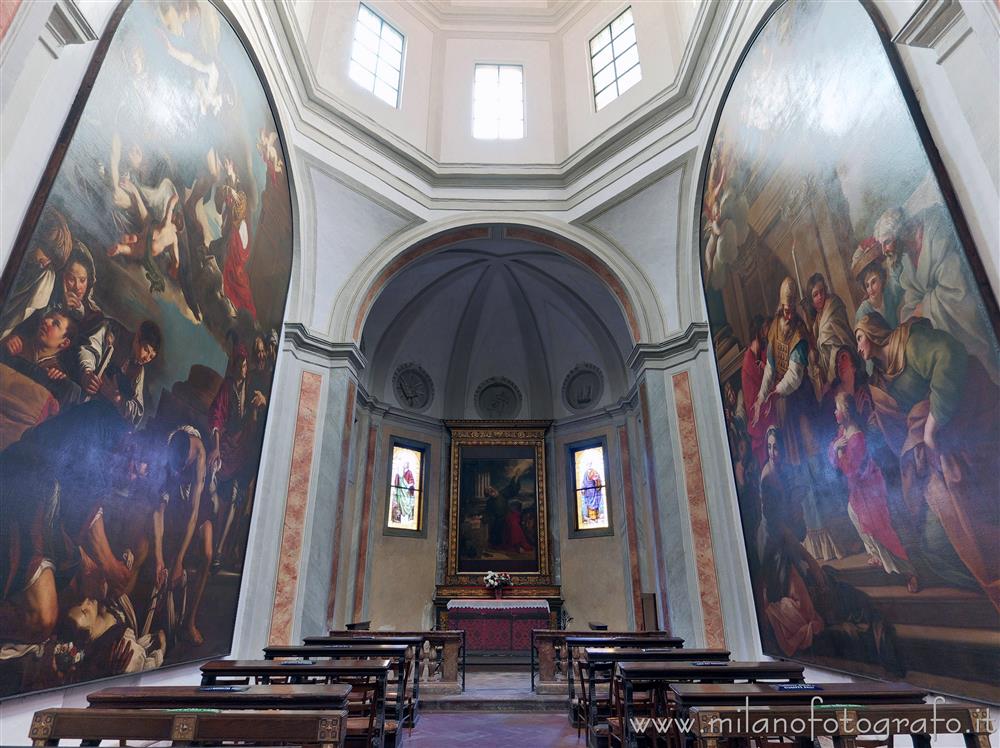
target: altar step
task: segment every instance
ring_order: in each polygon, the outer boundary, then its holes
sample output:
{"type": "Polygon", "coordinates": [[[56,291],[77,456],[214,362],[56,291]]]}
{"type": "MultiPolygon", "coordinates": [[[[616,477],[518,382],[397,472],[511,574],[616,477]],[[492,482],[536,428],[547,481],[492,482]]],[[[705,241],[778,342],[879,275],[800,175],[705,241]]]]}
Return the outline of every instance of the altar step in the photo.
{"type": "Polygon", "coordinates": [[[531,712],[566,713],[568,698],[564,695],[541,695],[531,692],[528,671],[468,671],[465,692],[458,694],[421,694],[421,710],[443,712],[531,712]]]}
{"type": "Polygon", "coordinates": [[[526,674],[530,672],[530,656],[526,653],[515,653],[506,652],[502,653],[470,653],[465,656],[466,672],[522,672],[526,674]]]}

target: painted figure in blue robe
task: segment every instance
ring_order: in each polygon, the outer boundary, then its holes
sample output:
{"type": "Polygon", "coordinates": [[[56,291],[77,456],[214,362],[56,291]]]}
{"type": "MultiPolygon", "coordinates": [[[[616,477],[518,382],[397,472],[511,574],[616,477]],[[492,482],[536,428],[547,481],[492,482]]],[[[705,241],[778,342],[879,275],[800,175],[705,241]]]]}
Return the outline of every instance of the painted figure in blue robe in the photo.
{"type": "Polygon", "coordinates": [[[592,464],[588,464],[583,480],[584,522],[596,522],[603,513],[603,485],[600,474],[594,469],[592,464]]]}

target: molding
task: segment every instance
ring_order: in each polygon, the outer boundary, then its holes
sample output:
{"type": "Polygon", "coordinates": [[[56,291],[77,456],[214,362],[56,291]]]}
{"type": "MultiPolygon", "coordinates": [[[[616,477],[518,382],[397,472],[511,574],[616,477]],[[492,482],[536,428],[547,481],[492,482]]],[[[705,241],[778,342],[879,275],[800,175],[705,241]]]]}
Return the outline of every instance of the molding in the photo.
{"type": "Polygon", "coordinates": [[[285,322],[284,333],[285,348],[300,361],[317,365],[327,369],[348,368],[357,381],[369,363],[357,344],[351,343],[337,343],[307,328],[304,324],[295,322],[285,322]]]}
{"type": "Polygon", "coordinates": [[[719,36],[733,23],[734,15],[719,9],[739,9],[741,4],[705,3],[700,5],[673,83],[624,116],[559,163],[522,165],[454,163],[439,162],[324,88],[317,77],[297,20],[288,0],[278,0],[255,9],[264,25],[272,27],[273,54],[283,45],[289,63],[285,83],[298,95],[293,107],[300,130],[319,142],[321,138],[335,138],[366,160],[371,156],[347,144],[327,127],[304,127],[308,113],[317,116],[335,128],[425,183],[426,189],[445,187],[509,188],[518,187],[566,189],[605,163],[627,150],[695,101],[695,91],[716,51],[710,40],[719,36]]]}
{"type": "Polygon", "coordinates": [[[39,39],[55,60],[59,58],[62,47],[97,41],[98,35],[92,27],[78,6],[76,0],[57,0],[53,6],[39,39]]]}
{"type": "Polygon", "coordinates": [[[637,377],[645,370],[670,370],[696,358],[700,353],[709,351],[709,325],[705,322],[692,322],[685,330],[658,344],[639,344],[634,347],[627,363],[637,377]]]}
{"type": "Polygon", "coordinates": [[[931,49],[937,53],[937,63],[941,64],[950,54],[973,30],[963,11],[959,0],[923,0],[909,19],[891,41],[907,46],[931,49]]]}

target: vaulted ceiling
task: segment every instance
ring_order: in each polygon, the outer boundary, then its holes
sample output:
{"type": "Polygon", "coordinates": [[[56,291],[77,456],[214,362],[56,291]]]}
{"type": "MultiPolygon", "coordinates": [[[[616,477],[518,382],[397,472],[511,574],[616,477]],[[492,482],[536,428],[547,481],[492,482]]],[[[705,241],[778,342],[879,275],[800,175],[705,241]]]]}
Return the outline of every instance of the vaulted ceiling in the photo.
{"type": "Polygon", "coordinates": [[[393,374],[402,366],[414,363],[426,371],[433,384],[434,396],[426,411],[428,416],[450,418],[480,417],[473,400],[477,389],[489,378],[502,377],[514,383],[523,397],[519,418],[560,418],[576,414],[564,401],[563,388],[568,374],[584,364],[598,368],[603,376],[603,395],[584,410],[593,411],[615,404],[631,384],[625,361],[632,348],[631,335],[618,301],[593,271],[570,258],[529,243],[507,238],[494,228],[491,238],[467,242],[414,262],[386,285],[368,317],[360,345],[369,361],[369,393],[394,409],[406,410],[393,393],[393,374]]]}

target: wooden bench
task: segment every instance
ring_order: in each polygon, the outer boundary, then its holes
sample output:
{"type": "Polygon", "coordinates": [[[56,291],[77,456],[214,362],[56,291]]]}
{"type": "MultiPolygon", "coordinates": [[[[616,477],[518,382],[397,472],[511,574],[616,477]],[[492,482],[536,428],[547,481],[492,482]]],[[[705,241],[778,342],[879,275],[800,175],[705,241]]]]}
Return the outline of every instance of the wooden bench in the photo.
{"type": "Polygon", "coordinates": [[[252,680],[264,684],[271,684],[275,681],[284,681],[290,684],[323,683],[350,684],[352,689],[347,698],[361,699],[347,705],[352,714],[347,721],[346,728],[349,744],[398,745],[399,720],[386,718],[387,677],[394,663],[388,659],[345,659],[294,660],[216,660],[201,665],[203,686],[240,684],[252,680]]]}
{"type": "Polygon", "coordinates": [[[567,685],[571,724],[579,728],[584,725],[594,725],[589,713],[591,703],[600,708],[602,700],[607,708],[610,704],[611,677],[616,663],[639,661],[728,661],[731,652],[723,649],[688,649],[652,647],[648,648],[624,647],[584,647],[579,657],[573,660],[575,675],[567,679],[567,685]],[[595,688],[588,690],[590,681],[595,688]],[[584,669],[588,674],[583,677],[584,669]]]}
{"type": "Polygon", "coordinates": [[[855,748],[859,737],[865,735],[909,735],[915,748],[929,748],[934,734],[962,734],[966,748],[988,748],[990,744],[991,721],[987,707],[958,704],[928,704],[884,703],[868,705],[847,704],[826,709],[800,706],[712,707],[694,707],[690,710],[691,728],[689,734],[693,739],[695,748],[717,748],[721,740],[736,738],[765,740],[774,737],[797,739],[798,744],[812,746],[814,737],[831,737],[835,748],[855,748]]]}
{"type": "Polygon", "coordinates": [[[99,741],[104,740],[170,741],[172,745],[189,745],[195,741],[213,745],[234,741],[270,746],[281,745],[315,746],[319,748],[343,748],[345,744],[347,714],[343,711],[250,711],[209,713],[168,710],[143,710],[141,719],[137,718],[135,710],[91,708],[87,709],[54,708],[36,711],[28,734],[33,746],[58,746],[61,740],[99,741]]]}
{"type": "Polygon", "coordinates": [[[386,745],[398,745],[402,739],[399,730],[406,722],[408,717],[408,706],[407,695],[410,681],[411,663],[407,656],[409,646],[405,644],[376,643],[370,640],[361,640],[355,643],[332,645],[289,645],[265,647],[263,651],[265,659],[351,659],[368,657],[389,659],[394,663],[395,681],[390,680],[386,685],[385,700],[387,713],[393,715],[385,722],[386,745]]]}
{"type": "Polygon", "coordinates": [[[331,630],[327,636],[309,637],[304,638],[304,644],[314,644],[333,643],[332,639],[364,639],[393,640],[399,637],[421,637],[423,641],[419,653],[419,676],[422,688],[435,693],[446,694],[459,694],[465,689],[466,655],[465,630],[453,630],[427,631],[403,631],[331,630]]]}
{"type": "MultiPolygon", "coordinates": [[[[306,637],[303,646],[344,646],[353,647],[366,644],[391,644],[406,646],[406,671],[405,675],[406,691],[403,697],[405,703],[404,712],[404,724],[411,727],[415,725],[419,718],[419,705],[420,677],[419,658],[425,639],[418,635],[400,635],[376,637],[369,636],[370,632],[360,631],[345,635],[330,634],[326,636],[306,637]]],[[[390,685],[387,697],[391,703],[396,699],[398,686],[390,685]]]]}
{"type": "Polygon", "coordinates": [[[635,717],[677,716],[671,698],[671,683],[734,683],[739,680],[754,683],[762,680],[801,683],[804,679],[803,665],[783,660],[769,661],[714,661],[709,657],[690,661],[619,661],[614,677],[613,700],[613,717],[609,719],[609,736],[621,744],[628,746],[635,745],[637,736],[632,734],[635,717]]]}
{"type": "MultiPolygon", "coordinates": [[[[571,631],[547,629],[534,629],[531,634],[531,688],[541,694],[559,694],[565,692],[565,681],[569,676],[571,667],[566,644],[566,637],[599,637],[603,642],[620,636],[643,640],[638,646],[643,646],[650,639],[668,639],[674,642],[670,646],[682,646],[683,641],[662,631],[644,631],[636,632],[608,631],[598,634],[593,631],[571,631]]],[[[600,641],[594,641],[590,646],[600,646],[600,641]]]]}

